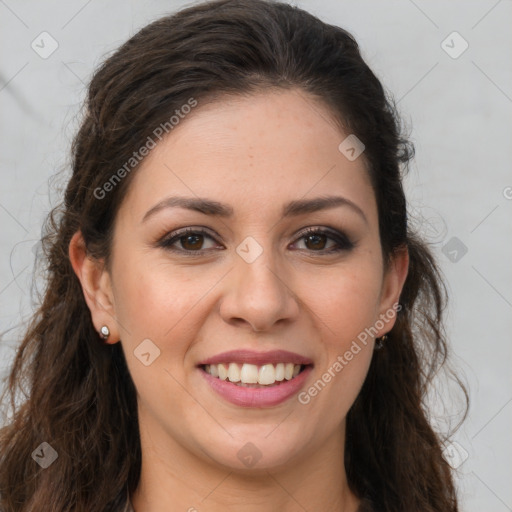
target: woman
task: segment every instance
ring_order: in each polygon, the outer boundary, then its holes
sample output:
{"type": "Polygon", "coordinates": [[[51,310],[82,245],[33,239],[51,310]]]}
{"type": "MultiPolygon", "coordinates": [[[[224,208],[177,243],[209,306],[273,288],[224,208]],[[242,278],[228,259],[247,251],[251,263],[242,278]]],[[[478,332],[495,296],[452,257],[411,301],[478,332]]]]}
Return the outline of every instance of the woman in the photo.
{"type": "Polygon", "coordinates": [[[1,431],[0,507],[2,511],[219,511],[301,510],[453,512],[459,510],[450,468],[442,456],[443,444],[428,422],[423,402],[431,379],[448,354],[441,321],[446,291],[432,254],[408,224],[402,178],[414,149],[403,136],[393,104],[362,58],[352,35],[297,8],[277,2],[222,0],[194,6],[145,26],[102,65],[90,83],[84,118],[73,144],[73,171],[62,206],[51,213],[43,241],[48,259],[48,283],[44,299],[20,346],[9,381],[14,417],[1,431]],[[13,394],[28,381],[27,401],[16,405],[13,394]]]}

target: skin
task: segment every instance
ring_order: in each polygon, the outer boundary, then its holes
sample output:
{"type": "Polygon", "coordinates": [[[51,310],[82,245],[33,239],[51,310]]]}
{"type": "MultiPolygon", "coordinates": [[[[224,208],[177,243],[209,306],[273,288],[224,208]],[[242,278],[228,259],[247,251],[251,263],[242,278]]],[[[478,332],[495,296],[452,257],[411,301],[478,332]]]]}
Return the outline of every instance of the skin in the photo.
{"type": "MultiPolygon", "coordinates": [[[[151,152],[136,172],[116,218],[110,273],[101,263],[86,256],[79,231],[70,243],[70,259],[83,288],[96,330],[107,324],[110,330],[109,344],[121,341],[138,395],[138,409],[143,459],[140,484],[131,498],[136,511],[164,512],[172,502],[175,510],[192,511],[330,510],[356,512],[359,501],[348,487],[343,463],[346,415],[365,380],[373,352],[372,338],[308,404],[301,404],[296,396],[274,407],[250,408],[235,406],[213,392],[195,365],[209,356],[237,348],[265,351],[282,348],[311,358],[315,365],[304,389],[310,387],[349,348],[354,340],[397,303],[409,268],[407,250],[397,251],[388,270],[384,271],[378,228],[377,205],[362,156],[350,162],[337,148],[346,137],[335,124],[327,108],[300,90],[286,90],[230,98],[197,107],[151,152]],[[168,196],[207,197],[232,206],[233,218],[220,218],[180,208],[163,208],[143,222],[145,212],[168,196]],[[290,201],[327,195],[343,196],[359,206],[365,218],[348,205],[283,219],[281,206],[290,201]],[[299,235],[305,227],[330,228],[346,234],[356,247],[329,254],[337,242],[329,237],[312,240],[299,235]],[[156,246],[159,240],[182,227],[207,227],[212,238],[176,240],[173,251],[156,246]],[[160,349],[160,355],[147,367],[133,354],[137,346],[148,337],[160,349]],[[264,252],[250,264],[236,253],[237,246],[251,235],[264,252]],[[262,457],[254,467],[247,468],[236,455],[247,442],[254,444],[262,457]],[[195,250],[199,256],[183,256],[184,249],[195,250]]],[[[380,337],[392,329],[394,315],[374,337],[380,337]]]]}

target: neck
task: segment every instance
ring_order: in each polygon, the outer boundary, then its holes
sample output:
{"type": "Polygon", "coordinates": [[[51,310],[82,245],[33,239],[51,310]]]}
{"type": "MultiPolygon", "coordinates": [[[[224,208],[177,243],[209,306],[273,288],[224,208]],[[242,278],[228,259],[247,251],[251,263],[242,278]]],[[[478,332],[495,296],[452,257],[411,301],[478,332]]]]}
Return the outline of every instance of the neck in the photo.
{"type": "Polygon", "coordinates": [[[348,487],[344,465],[344,427],[331,439],[325,440],[321,446],[312,446],[310,450],[302,450],[301,454],[285,465],[265,469],[237,470],[217,465],[209,458],[201,458],[187,450],[154,425],[147,425],[141,432],[142,463],[139,484],[131,499],[135,512],[167,512],[171,503],[174,509],[190,512],[234,512],[242,510],[246,512],[259,512],[263,509],[287,512],[303,512],[307,510],[328,510],[338,512],[358,512],[359,500],[348,487]]]}

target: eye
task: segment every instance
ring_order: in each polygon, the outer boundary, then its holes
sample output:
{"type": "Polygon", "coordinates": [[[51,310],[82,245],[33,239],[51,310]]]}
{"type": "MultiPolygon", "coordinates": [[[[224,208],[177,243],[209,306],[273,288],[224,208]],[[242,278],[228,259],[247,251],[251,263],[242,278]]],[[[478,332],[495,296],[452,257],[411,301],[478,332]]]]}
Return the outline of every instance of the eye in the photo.
{"type": "Polygon", "coordinates": [[[315,228],[308,228],[307,230],[302,232],[299,241],[303,240],[307,250],[311,252],[326,253],[333,253],[353,249],[355,245],[344,233],[325,229],[315,228]],[[334,242],[334,247],[326,248],[329,239],[334,242]]]}
{"type": "MultiPolygon", "coordinates": [[[[298,247],[298,250],[304,250],[310,252],[322,254],[330,254],[353,249],[355,246],[344,233],[333,230],[322,228],[309,228],[300,234],[298,241],[304,242],[305,248],[298,247]],[[331,240],[331,247],[326,247],[331,240]]],[[[186,256],[198,256],[206,250],[215,249],[215,244],[209,247],[205,247],[205,238],[215,242],[215,240],[209,232],[201,228],[186,228],[176,231],[165,237],[158,242],[157,246],[173,252],[181,253],[186,256]]]]}
{"type": "Polygon", "coordinates": [[[200,252],[205,249],[204,244],[204,239],[207,238],[211,240],[215,240],[208,232],[203,229],[187,228],[175,232],[169,237],[164,237],[158,244],[158,246],[172,251],[187,253],[200,252]],[[181,247],[175,247],[178,243],[181,247]]]}

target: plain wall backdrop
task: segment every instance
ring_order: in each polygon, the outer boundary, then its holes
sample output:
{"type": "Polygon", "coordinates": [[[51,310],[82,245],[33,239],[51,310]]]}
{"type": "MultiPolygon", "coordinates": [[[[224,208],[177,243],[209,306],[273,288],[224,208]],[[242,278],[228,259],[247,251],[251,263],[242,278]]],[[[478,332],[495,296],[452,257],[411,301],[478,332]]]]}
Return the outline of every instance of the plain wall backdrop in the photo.
{"type": "MultiPolygon", "coordinates": [[[[463,372],[469,387],[471,406],[467,421],[454,437],[446,452],[456,470],[463,511],[512,512],[512,444],[510,435],[512,420],[511,344],[512,320],[512,61],[511,0],[454,1],[398,0],[387,1],[305,0],[292,2],[328,22],[347,29],[358,39],[364,58],[396,100],[417,150],[405,186],[416,225],[430,242],[447,280],[451,299],[447,317],[447,327],[452,349],[452,364],[463,372]]],[[[76,120],[91,73],[107,55],[148,22],[195,2],[169,1],[28,1],[0,0],[0,168],[0,332],[6,332],[0,344],[0,372],[4,377],[11,363],[18,337],[30,318],[33,262],[45,214],[60,198],[53,186],[63,187],[67,173],[50,183],[50,177],[68,165],[70,142],[77,126],[76,120]]],[[[433,418],[434,423],[443,430],[443,418],[433,418]]]]}

